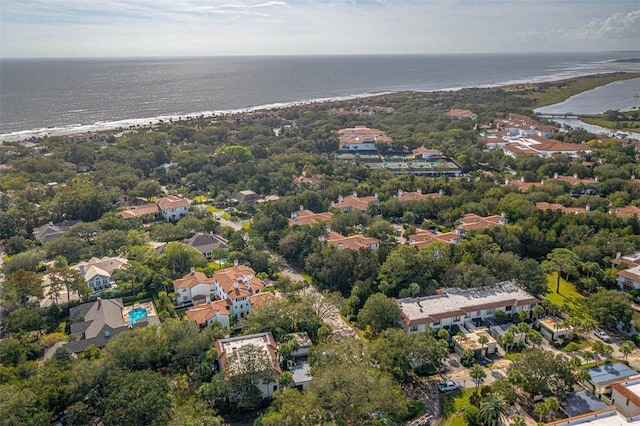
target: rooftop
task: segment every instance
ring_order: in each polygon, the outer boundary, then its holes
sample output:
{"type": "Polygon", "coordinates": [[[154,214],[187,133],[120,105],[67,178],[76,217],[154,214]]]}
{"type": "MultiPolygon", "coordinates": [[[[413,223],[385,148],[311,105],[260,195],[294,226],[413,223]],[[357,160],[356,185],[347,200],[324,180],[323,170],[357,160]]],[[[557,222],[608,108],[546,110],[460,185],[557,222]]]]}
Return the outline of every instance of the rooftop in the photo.
{"type": "Polygon", "coordinates": [[[497,308],[509,306],[518,306],[529,305],[539,303],[537,299],[510,281],[498,283],[494,286],[471,289],[448,288],[441,294],[427,297],[399,299],[398,303],[402,311],[404,324],[428,324],[440,319],[448,318],[458,315],[463,315],[485,309],[497,308]]]}
{"type": "Polygon", "coordinates": [[[251,345],[258,347],[268,355],[271,360],[273,369],[279,374],[281,369],[278,364],[276,352],[278,345],[270,332],[265,332],[254,334],[217,340],[215,346],[219,354],[219,359],[224,368],[229,374],[233,375],[235,371],[242,371],[242,365],[228,365],[228,357],[232,354],[246,346],[251,345]]]}
{"type": "Polygon", "coordinates": [[[616,363],[606,364],[585,370],[591,375],[591,382],[599,386],[606,386],[612,383],[620,381],[638,375],[638,372],[623,363],[620,362],[616,363]]]}

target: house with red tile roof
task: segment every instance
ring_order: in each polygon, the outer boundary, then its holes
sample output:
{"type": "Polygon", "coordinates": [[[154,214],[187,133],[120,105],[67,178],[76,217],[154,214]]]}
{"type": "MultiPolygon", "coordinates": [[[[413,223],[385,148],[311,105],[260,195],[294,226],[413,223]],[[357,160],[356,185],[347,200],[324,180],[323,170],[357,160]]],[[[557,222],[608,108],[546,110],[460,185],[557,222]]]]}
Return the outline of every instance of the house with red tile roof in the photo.
{"type": "Polygon", "coordinates": [[[301,175],[294,175],[292,178],[292,187],[300,189],[304,188],[315,189],[319,189],[324,180],[324,176],[321,174],[314,174],[310,176],[304,170],[301,175]]]}
{"type": "Polygon", "coordinates": [[[168,196],[157,199],[155,203],[150,203],[137,206],[118,212],[119,215],[125,219],[130,219],[141,218],[148,221],[151,221],[161,217],[166,221],[171,222],[178,220],[189,213],[190,201],[173,195],[168,196]]]}
{"type": "Polygon", "coordinates": [[[611,385],[612,392],[611,399],[618,411],[620,413],[627,419],[635,418],[640,420],[640,377],[635,376],[635,378],[613,383],[611,385]]]}
{"type": "Polygon", "coordinates": [[[627,206],[616,208],[614,211],[616,215],[621,216],[634,216],[638,218],[640,218],[640,207],[629,205],[631,206],[627,206]]]}
{"type": "Polygon", "coordinates": [[[230,314],[237,319],[245,317],[249,313],[252,308],[249,298],[252,295],[260,292],[264,286],[261,280],[255,276],[255,271],[251,268],[244,265],[239,265],[236,260],[233,267],[216,271],[212,277],[213,281],[211,293],[215,298],[227,301],[230,314]]]}
{"type": "Polygon", "coordinates": [[[392,143],[392,139],[382,130],[363,127],[354,127],[352,128],[346,128],[338,130],[339,140],[339,149],[353,151],[367,151],[376,150],[376,143],[383,143],[389,145],[392,143]]]}
{"type": "Polygon", "coordinates": [[[456,244],[463,238],[459,230],[452,231],[444,233],[437,232],[433,232],[429,230],[417,229],[415,234],[408,237],[407,242],[412,246],[419,250],[427,247],[435,243],[452,244],[456,244]]]}
{"type": "Polygon", "coordinates": [[[355,210],[366,211],[370,205],[379,205],[379,198],[377,194],[373,196],[363,197],[358,197],[357,192],[353,192],[353,195],[349,196],[339,196],[337,202],[335,203],[332,202],[332,207],[336,208],[343,212],[347,212],[355,210]]]}
{"type": "Polygon", "coordinates": [[[230,318],[230,314],[228,310],[228,302],[225,300],[216,300],[212,302],[197,305],[186,311],[186,314],[189,319],[202,327],[212,325],[215,321],[229,329],[231,324],[230,318]]]}
{"type": "Polygon", "coordinates": [[[173,195],[168,195],[168,196],[160,198],[156,201],[160,214],[164,219],[166,221],[171,222],[176,221],[189,213],[190,201],[186,199],[173,195]]]}
{"type": "Polygon", "coordinates": [[[380,240],[358,234],[346,237],[339,233],[334,231],[332,231],[327,234],[322,235],[318,237],[319,240],[328,244],[336,247],[340,250],[347,249],[357,251],[361,249],[366,249],[377,250],[380,244],[380,240]]]}
{"type": "Polygon", "coordinates": [[[577,207],[566,207],[562,204],[542,202],[536,203],[536,208],[541,211],[552,210],[556,210],[560,211],[565,214],[584,214],[590,211],[590,207],[588,204],[585,208],[577,207]]]}
{"type": "Polygon", "coordinates": [[[482,217],[473,213],[470,213],[465,215],[458,220],[459,224],[457,228],[462,232],[465,232],[473,230],[480,230],[495,226],[502,226],[508,224],[508,220],[505,214],[499,215],[494,215],[482,217]]]}
{"type": "Polygon", "coordinates": [[[544,180],[539,182],[526,182],[524,175],[518,179],[511,180],[506,178],[504,184],[506,186],[512,186],[518,189],[519,192],[527,192],[531,188],[540,187],[544,185],[544,180]]]}
{"type": "Polygon", "coordinates": [[[313,211],[307,210],[302,206],[300,206],[300,209],[291,213],[291,217],[288,221],[289,226],[299,226],[312,225],[319,222],[324,223],[328,223],[332,218],[334,213],[328,212],[314,213],[313,211]]]}
{"type": "Polygon", "coordinates": [[[465,119],[476,120],[478,115],[469,110],[463,109],[456,109],[454,108],[444,114],[449,117],[459,119],[457,120],[465,119]]]}
{"type": "Polygon", "coordinates": [[[405,191],[399,189],[395,195],[394,194],[394,199],[402,203],[412,201],[420,201],[431,198],[438,198],[443,195],[443,191],[435,193],[430,193],[424,194],[419,187],[415,192],[405,191]]]}
{"type": "Polygon", "coordinates": [[[627,291],[635,289],[640,289],[640,266],[635,266],[618,272],[617,275],[618,276],[617,283],[619,288],[627,291]]]}
{"type": "Polygon", "coordinates": [[[427,148],[424,145],[419,147],[412,150],[413,154],[416,159],[428,160],[433,157],[442,157],[442,153],[440,150],[427,148]]]}
{"type": "Polygon", "coordinates": [[[212,299],[211,295],[213,282],[213,278],[209,278],[202,272],[197,272],[192,268],[191,272],[181,278],[172,281],[177,305],[193,304],[195,300],[200,300],[208,304],[212,299]]]}
{"type": "Polygon", "coordinates": [[[130,219],[141,218],[147,221],[152,221],[158,218],[160,213],[157,203],[150,203],[137,206],[124,210],[117,212],[121,217],[125,219],[130,219]]]}
{"type": "MultiPolygon", "coordinates": [[[[279,363],[277,353],[278,345],[270,331],[249,335],[219,339],[215,342],[214,346],[218,354],[218,360],[220,371],[224,373],[226,378],[241,374],[246,371],[248,363],[244,361],[243,354],[247,347],[251,347],[256,350],[264,353],[267,364],[256,367],[262,367],[261,376],[268,379],[257,380],[254,384],[260,391],[263,398],[270,398],[280,388],[278,378],[282,372],[279,363]]],[[[255,364],[252,368],[256,368],[255,364]]]]}

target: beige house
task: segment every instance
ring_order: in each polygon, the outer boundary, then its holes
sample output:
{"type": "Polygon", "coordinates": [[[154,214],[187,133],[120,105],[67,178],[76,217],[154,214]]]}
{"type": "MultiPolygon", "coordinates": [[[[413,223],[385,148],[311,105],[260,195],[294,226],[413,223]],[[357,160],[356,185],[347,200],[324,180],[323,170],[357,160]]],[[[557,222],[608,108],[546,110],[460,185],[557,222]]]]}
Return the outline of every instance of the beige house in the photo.
{"type": "Polygon", "coordinates": [[[497,342],[495,338],[491,336],[487,328],[483,327],[472,332],[454,336],[453,340],[456,352],[460,354],[465,350],[469,350],[475,353],[477,357],[483,357],[495,353],[497,348],[497,342]],[[483,344],[480,341],[482,336],[486,337],[487,342],[483,344]]]}
{"type": "Polygon", "coordinates": [[[540,328],[540,332],[544,338],[550,341],[556,341],[560,339],[571,339],[574,333],[574,328],[563,323],[559,318],[553,317],[538,319],[537,323],[540,328]]]}

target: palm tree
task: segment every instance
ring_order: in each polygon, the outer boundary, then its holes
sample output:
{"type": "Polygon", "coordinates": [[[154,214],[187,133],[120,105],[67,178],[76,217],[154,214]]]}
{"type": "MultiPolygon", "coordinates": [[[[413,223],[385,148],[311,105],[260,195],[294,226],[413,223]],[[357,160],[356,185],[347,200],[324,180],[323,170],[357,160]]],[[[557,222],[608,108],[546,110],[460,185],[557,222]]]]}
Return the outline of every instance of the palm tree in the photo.
{"type": "Polygon", "coordinates": [[[513,344],[515,339],[514,337],[514,333],[512,332],[512,328],[510,328],[503,334],[502,339],[502,344],[505,349],[505,353],[506,351],[508,353],[513,344]]]}
{"type": "Polygon", "coordinates": [[[547,421],[551,420],[549,418],[554,412],[560,408],[560,406],[557,398],[555,397],[548,397],[543,403],[547,406],[548,410],[547,417],[547,421]]]}
{"type": "Polygon", "coordinates": [[[625,343],[621,345],[619,349],[620,351],[623,355],[623,360],[627,359],[628,355],[632,353],[636,346],[634,342],[632,341],[626,341],[625,343]]]}
{"type": "Polygon", "coordinates": [[[543,402],[538,402],[534,407],[534,412],[539,418],[539,422],[542,422],[542,419],[546,417],[550,414],[550,408],[543,402]]]}
{"type": "Polygon", "coordinates": [[[478,393],[480,383],[483,382],[486,377],[486,373],[482,367],[476,364],[474,364],[469,370],[470,377],[473,379],[476,385],[476,393],[478,393]]]}
{"type": "Polygon", "coordinates": [[[526,421],[523,416],[519,414],[515,414],[512,418],[510,424],[509,422],[509,426],[526,426],[526,421]]]}
{"type": "Polygon", "coordinates": [[[577,382],[584,382],[590,379],[591,377],[589,373],[584,369],[579,369],[574,375],[577,382]]]}
{"type": "Polygon", "coordinates": [[[588,362],[595,359],[595,355],[593,352],[586,350],[582,352],[582,358],[583,358],[588,362]]]}
{"type": "Polygon", "coordinates": [[[542,305],[538,304],[532,308],[532,312],[535,318],[537,319],[543,315],[544,315],[545,311],[544,307],[542,305]]]}
{"type": "Polygon", "coordinates": [[[485,332],[478,337],[478,343],[482,344],[481,345],[481,354],[480,352],[481,357],[484,357],[485,355],[484,346],[489,342],[489,338],[487,334],[485,332]]]}
{"type": "Polygon", "coordinates": [[[594,354],[594,358],[596,363],[596,367],[598,366],[598,362],[601,355],[604,355],[605,351],[606,351],[604,343],[600,341],[594,341],[591,346],[592,349],[594,354]]]}
{"type": "Polygon", "coordinates": [[[480,405],[480,413],[485,425],[492,426],[497,425],[503,415],[506,415],[507,405],[504,397],[496,393],[490,393],[480,405]]]}

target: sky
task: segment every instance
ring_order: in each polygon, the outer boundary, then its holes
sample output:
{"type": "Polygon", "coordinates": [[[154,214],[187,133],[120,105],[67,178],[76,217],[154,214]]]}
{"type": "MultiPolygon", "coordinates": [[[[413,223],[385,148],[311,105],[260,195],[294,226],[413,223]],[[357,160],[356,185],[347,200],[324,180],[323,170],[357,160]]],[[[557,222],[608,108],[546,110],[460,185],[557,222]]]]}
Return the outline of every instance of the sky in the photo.
{"type": "Polygon", "coordinates": [[[640,50],[640,0],[0,0],[0,57],[113,57],[330,54],[402,54],[640,50]]]}

